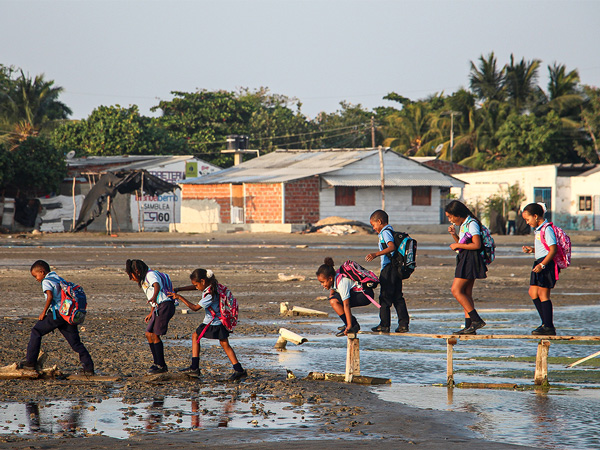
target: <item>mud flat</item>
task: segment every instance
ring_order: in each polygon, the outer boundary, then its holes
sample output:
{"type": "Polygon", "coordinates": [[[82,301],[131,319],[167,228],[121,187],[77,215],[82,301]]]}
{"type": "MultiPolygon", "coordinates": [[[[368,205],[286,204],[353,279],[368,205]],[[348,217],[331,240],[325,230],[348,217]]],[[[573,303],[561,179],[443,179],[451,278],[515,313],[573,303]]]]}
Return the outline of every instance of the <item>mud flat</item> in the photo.
{"type": "MultiPolygon", "coordinates": [[[[248,416],[247,427],[194,426],[190,411],[165,411],[173,419],[173,426],[131,428],[126,440],[102,436],[92,426],[84,427],[55,418],[63,426],[31,432],[31,422],[23,423],[22,432],[11,432],[14,420],[0,424],[0,448],[81,448],[97,449],[181,447],[262,448],[365,448],[366,444],[384,448],[462,449],[466,446],[494,449],[524,447],[492,442],[484,442],[467,427],[477,419],[474,415],[423,410],[381,400],[366,387],[304,380],[307,373],[296,373],[296,379],[288,379],[284,366],[266,369],[261,363],[261,352],[244,343],[244,337],[277,340],[279,327],[288,326],[310,339],[313,332],[334,332],[324,326],[316,331],[309,318],[280,317],[279,302],[331,312],[314,272],[325,256],[332,256],[337,265],[347,259],[362,261],[377,239],[372,235],[337,236],[235,233],[218,235],[143,233],[109,238],[99,234],[55,235],[0,238],[1,317],[0,366],[23,360],[30,331],[43,305],[40,285],[30,276],[28,268],[35,259],[46,259],[61,275],[84,286],[89,298],[89,314],[80,332],[101,376],[116,377],[118,381],[52,380],[0,380],[0,408],[16,404],[39,405],[43,410],[58,402],[69,401],[72,409],[91,409],[109,400],[119,399],[125,407],[115,415],[124,415],[129,404],[134,412],[136,405],[167,398],[198,399],[200,409],[195,414],[207,418],[222,413],[225,404],[237,404],[227,420],[248,416]],[[232,370],[222,351],[214,346],[204,346],[201,356],[202,375],[198,380],[175,376],[153,379],[144,375],[152,360],[145,340],[143,319],[147,312],[143,292],[123,273],[126,258],[142,258],[149,266],[169,273],[175,284],[188,284],[188,274],[197,267],[212,268],[220,282],[229,286],[241,304],[241,317],[232,342],[240,360],[248,366],[250,377],[236,385],[223,382],[232,370]],[[272,427],[263,419],[277,420],[277,413],[268,412],[270,402],[289,404],[292,419],[286,426],[272,427]],[[279,281],[278,273],[304,275],[305,280],[279,281]]],[[[455,310],[459,325],[462,315],[450,292],[455,263],[446,236],[424,236],[419,236],[419,268],[403,288],[409,309],[455,310]]],[[[478,308],[532,308],[526,291],[531,260],[508,250],[491,265],[487,280],[476,283],[475,295],[478,308]]],[[[600,257],[581,258],[562,275],[553,298],[554,305],[598,305],[597,282],[600,269],[600,257]]],[[[189,339],[203,315],[177,312],[166,337],[166,359],[172,373],[190,363],[189,339]]],[[[78,359],[59,333],[44,336],[42,347],[48,354],[47,366],[56,365],[66,376],[79,370],[78,359]]],[[[515,248],[530,243],[531,237],[497,237],[497,245],[515,248]]],[[[597,245],[593,235],[582,235],[573,242],[591,250],[597,245]]],[[[418,332],[420,318],[411,322],[411,331],[418,332]]],[[[36,413],[30,411],[28,417],[35,425],[36,413]]],[[[378,264],[370,263],[369,268],[378,271],[378,264]]],[[[191,301],[198,298],[194,292],[189,294],[191,301]]]]}

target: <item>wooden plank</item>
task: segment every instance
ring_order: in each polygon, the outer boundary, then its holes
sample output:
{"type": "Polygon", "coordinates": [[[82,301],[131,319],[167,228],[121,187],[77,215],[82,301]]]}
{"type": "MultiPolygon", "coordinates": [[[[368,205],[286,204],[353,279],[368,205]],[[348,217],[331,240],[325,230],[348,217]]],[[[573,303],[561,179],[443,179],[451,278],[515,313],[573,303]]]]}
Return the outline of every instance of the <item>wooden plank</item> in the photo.
{"type": "Polygon", "coordinates": [[[548,340],[542,340],[538,345],[537,353],[536,358],[536,365],[534,379],[534,384],[539,385],[548,385],[548,363],[547,361],[550,343],[548,340]]]}
{"type": "Polygon", "coordinates": [[[600,356],[600,352],[596,352],[586,357],[580,359],[570,364],[565,366],[566,368],[570,368],[580,364],[595,357],[600,356]]]}
{"type": "Polygon", "coordinates": [[[461,388],[476,388],[491,389],[517,389],[519,385],[511,383],[474,383],[463,382],[456,384],[456,387],[461,388]]]}
{"type": "MultiPolygon", "coordinates": [[[[306,378],[309,380],[320,381],[324,381],[345,382],[345,375],[341,374],[330,373],[314,372],[310,372],[306,378]]],[[[358,375],[353,377],[352,383],[359,384],[372,385],[387,384],[391,384],[391,380],[386,378],[363,376],[358,375]]]]}
{"type": "MultiPolygon", "coordinates": [[[[573,336],[569,335],[559,336],[522,335],[487,334],[475,335],[464,335],[442,334],[407,333],[399,333],[391,332],[385,334],[392,336],[415,337],[442,339],[448,339],[453,337],[462,340],[478,340],[501,339],[530,339],[537,340],[541,339],[546,340],[588,341],[600,341],[600,336],[573,336]]],[[[359,333],[362,334],[381,335],[381,333],[360,331],[359,333]]]]}

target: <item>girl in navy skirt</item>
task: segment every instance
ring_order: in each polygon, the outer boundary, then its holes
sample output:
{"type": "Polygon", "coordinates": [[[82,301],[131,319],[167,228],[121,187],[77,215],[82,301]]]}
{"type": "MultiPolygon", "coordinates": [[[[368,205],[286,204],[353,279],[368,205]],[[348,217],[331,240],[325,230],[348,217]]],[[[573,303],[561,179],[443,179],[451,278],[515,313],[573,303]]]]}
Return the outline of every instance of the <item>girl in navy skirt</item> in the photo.
{"type": "Polygon", "coordinates": [[[151,312],[144,318],[147,325],[145,334],[149,344],[153,357],[154,364],[149,368],[148,373],[153,374],[163,373],[168,371],[164,356],[164,347],[160,336],[167,333],[169,321],[173,316],[175,312],[175,301],[165,294],[160,276],[154,271],[150,270],[148,266],[141,260],[128,260],[126,262],[126,271],[130,280],[138,283],[145,293],[151,306],[151,312]]]}
{"type": "Polygon", "coordinates": [[[199,363],[200,346],[199,337],[204,337],[210,339],[217,339],[228,357],[233,366],[234,372],[229,378],[229,381],[238,381],[247,376],[247,373],[239,362],[234,351],[230,345],[228,339],[230,333],[220,320],[220,300],[218,290],[218,282],[212,271],[200,268],[193,271],[189,278],[193,285],[174,289],[175,292],[193,290],[197,290],[202,291],[202,297],[200,301],[197,305],[190,302],[179,294],[175,293],[171,296],[181,301],[193,311],[197,311],[204,308],[206,312],[203,322],[192,335],[192,359],[191,366],[181,371],[189,375],[196,376],[200,376],[199,363]]]}
{"type": "Polygon", "coordinates": [[[531,271],[529,294],[535,306],[542,321],[541,326],[532,331],[532,335],[557,335],[553,322],[553,307],[550,299],[551,289],[555,286],[557,273],[560,269],[555,266],[554,258],[557,252],[557,243],[556,236],[552,227],[547,225],[548,221],[544,218],[545,210],[540,204],[532,203],[525,207],[522,214],[523,219],[535,230],[534,247],[526,246],[522,247],[524,253],[534,253],[535,260],[531,271]],[[541,237],[543,231],[544,240],[548,248],[543,245],[541,237]]]}
{"type": "Polygon", "coordinates": [[[458,253],[454,279],[451,290],[453,295],[463,308],[465,316],[465,328],[452,334],[467,335],[476,334],[476,330],[486,325],[475,309],[472,294],[475,280],[486,278],[487,267],[481,254],[482,244],[480,222],[462,202],[454,200],[445,207],[445,213],[452,225],[447,229],[455,242],[451,244],[450,248],[458,253]],[[455,228],[459,229],[458,235],[455,228]]]}

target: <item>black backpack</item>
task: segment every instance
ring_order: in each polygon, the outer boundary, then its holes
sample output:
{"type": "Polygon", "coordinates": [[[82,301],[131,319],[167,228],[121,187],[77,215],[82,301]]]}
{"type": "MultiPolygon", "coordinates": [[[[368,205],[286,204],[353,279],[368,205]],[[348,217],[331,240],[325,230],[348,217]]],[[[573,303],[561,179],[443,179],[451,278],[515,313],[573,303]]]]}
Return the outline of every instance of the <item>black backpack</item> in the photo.
{"type": "Polygon", "coordinates": [[[408,279],[414,271],[416,267],[417,241],[412,238],[406,233],[395,231],[393,232],[394,242],[397,250],[391,258],[392,262],[397,269],[402,279],[408,279]]]}

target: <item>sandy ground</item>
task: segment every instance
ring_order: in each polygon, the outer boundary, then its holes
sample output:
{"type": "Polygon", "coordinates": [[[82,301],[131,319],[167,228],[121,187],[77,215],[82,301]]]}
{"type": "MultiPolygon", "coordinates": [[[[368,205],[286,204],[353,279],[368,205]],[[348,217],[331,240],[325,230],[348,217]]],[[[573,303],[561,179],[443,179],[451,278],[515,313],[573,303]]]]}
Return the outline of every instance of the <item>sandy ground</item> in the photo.
{"type": "MultiPolygon", "coordinates": [[[[152,267],[170,274],[175,285],[189,284],[189,272],[198,267],[212,268],[220,282],[229,285],[242,307],[236,336],[272,336],[275,342],[279,326],[266,324],[270,319],[279,320],[279,301],[331,312],[314,272],[326,256],[332,256],[337,264],[351,258],[378,272],[378,264],[364,262],[364,256],[377,244],[375,235],[361,234],[336,237],[318,234],[175,234],[159,233],[125,234],[114,237],[88,233],[0,237],[1,317],[0,366],[23,360],[30,330],[43,306],[40,285],[28,274],[31,262],[45,258],[60,275],[84,286],[89,300],[89,313],[80,333],[95,362],[98,374],[120,377],[116,383],[54,380],[0,380],[1,401],[37,401],[41,399],[78,399],[94,402],[116,396],[133,403],[164,395],[187,397],[214,385],[231,397],[268,395],[271,399],[302,402],[321,418],[313,427],[281,430],[234,430],[220,429],[162,434],[140,434],[123,441],[95,435],[76,439],[55,436],[42,440],[0,434],[0,448],[73,448],[83,445],[90,449],[179,447],[278,448],[284,440],[286,448],[362,448],[375,439],[378,448],[404,448],[451,449],[484,445],[466,428],[475,418],[466,415],[421,410],[380,401],[363,386],[287,379],[285,372],[252,369],[247,380],[231,386],[222,383],[232,370],[223,352],[214,347],[203,349],[201,365],[203,374],[200,380],[183,378],[149,380],[144,374],[151,362],[144,336],[143,318],[148,312],[142,291],[123,273],[126,258],[141,258],[152,267]],[[278,273],[304,275],[305,281],[278,282],[278,273]]],[[[454,264],[445,235],[419,235],[418,270],[404,286],[409,310],[432,308],[457,311],[457,326],[462,322],[460,309],[450,293],[454,264]]],[[[476,283],[476,308],[532,307],[527,293],[530,258],[511,258],[498,255],[486,280],[476,283]]],[[[597,293],[600,258],[580,259],[560,276],[560,292],[597,293]]],[[[41,347],[49,356],[46,366],[57,365],[66,375],[79,369],[78,359],[58,333],[45,336],[41,347]]],[[[178,314],[171,322],[166,340],[187,339],[201,320],[202,314],[178,314]]],[[[167,362],[172,370],[189,365],[190,349],[184,345],[169,345],[166,349],[167,362]]],[[[553,296],[555,306],[598,303],[598,295],[553,296]]],[[[497,246],[531,245],[532,236],[497,236],[497,246]]],[[[573,236],[574,246],[597,246],[597,236],[589,233],[573,236]]],[[[291,318],[289,327],[304,334],[312,329],[291,318]]],[[[486,441],[485,447],[491,449],[518,447],[486,441]]],[[[237,351],[240,362],[249,357],[244,349],[237,351]]],[[[411,331],[419,332],[419,322],[411,322],[411,331]]],[[[362,324],[365,329],[376,324],[362,324]]]]}

